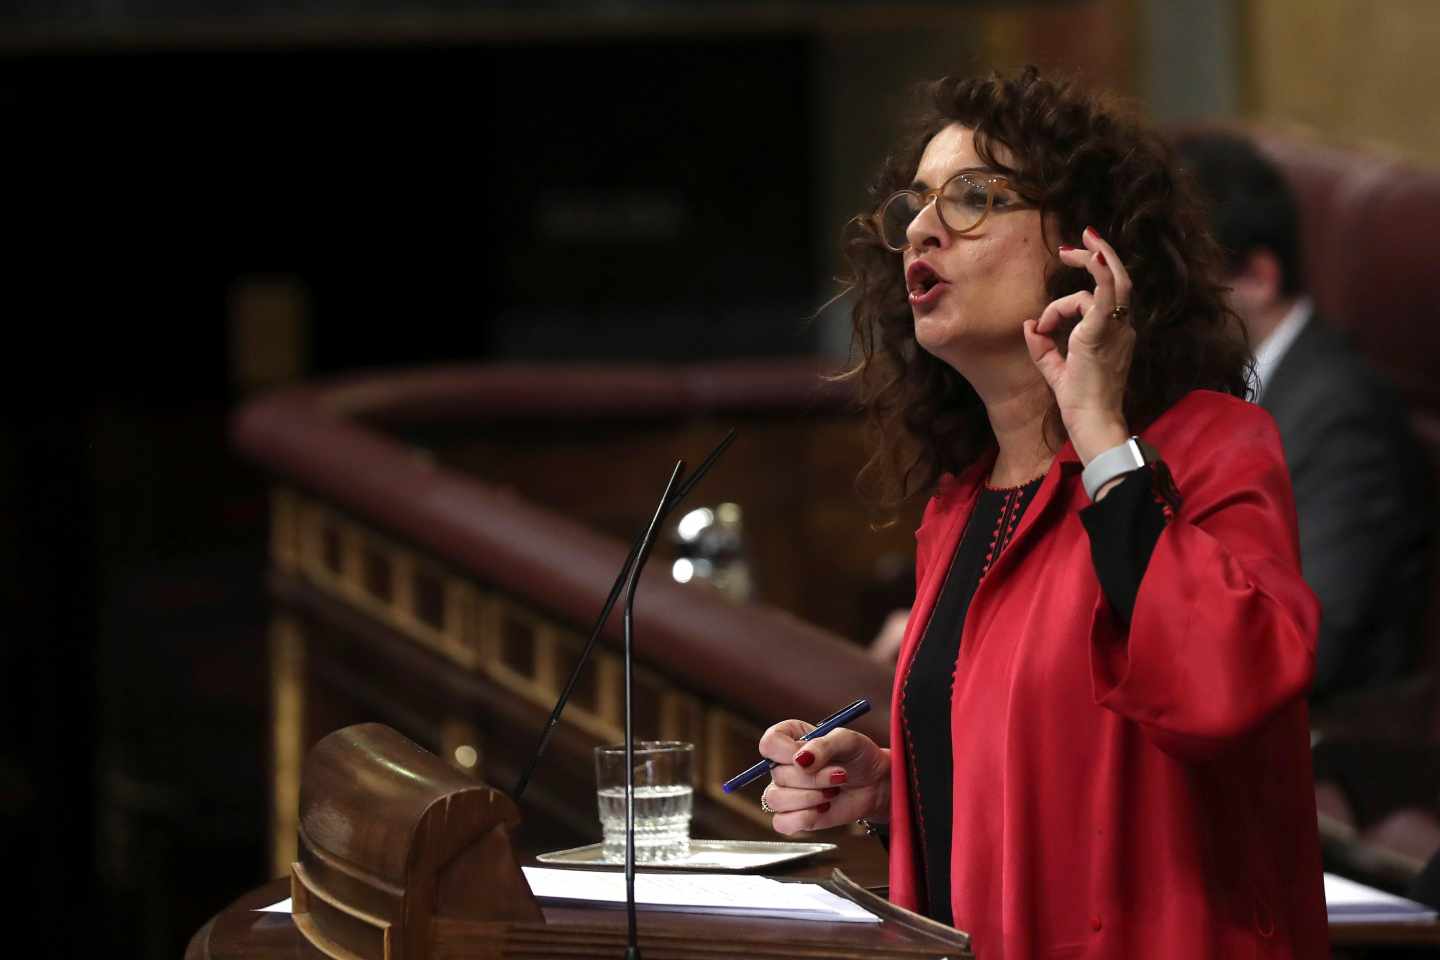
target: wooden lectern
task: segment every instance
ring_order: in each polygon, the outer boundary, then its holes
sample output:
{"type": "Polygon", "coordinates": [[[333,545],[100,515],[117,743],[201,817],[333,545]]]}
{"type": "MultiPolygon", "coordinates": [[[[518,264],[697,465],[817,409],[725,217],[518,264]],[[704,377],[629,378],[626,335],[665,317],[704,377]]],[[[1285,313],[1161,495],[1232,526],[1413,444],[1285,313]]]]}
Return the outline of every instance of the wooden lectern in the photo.
{"type": "MultiPolygon", "coordinates": [[[[299,859],[290,870],[293,916],[300,954],[337,960],[435,960],[439,958],[600,957],[624,955],[624,925],[604,922],[606,910],[569,908],[548,916],[533,897],[511,848],[510,832],[521,821],[514,803],[499,791],[468,778],[387,726],[364,723],[334,732],[316,744],[304,764],[299,813],[299,859]]],[[[829,886],[884,917],[882,924],[847,925],[692,914],[647,913],[641,924],[640,944],[651,960],[698,960],[720,956],[775,957],[971,957],[967,935],[899,909],[852,883],[838,871],[829,886]]]]}
{"type": "Polygon", "coordinates": [[[374,960],[420,960],[441,954],[439,928],[449,922],[481,925],[543,919],[510,848],[509,831],[519,823],[519,814],[511,799],[464,776],[386,725],[364,724],[342,729],[322,739],[309,754],[302,777],[297,861],[291,868],[293,920],[305,939],[320,956],[374,960]]]}

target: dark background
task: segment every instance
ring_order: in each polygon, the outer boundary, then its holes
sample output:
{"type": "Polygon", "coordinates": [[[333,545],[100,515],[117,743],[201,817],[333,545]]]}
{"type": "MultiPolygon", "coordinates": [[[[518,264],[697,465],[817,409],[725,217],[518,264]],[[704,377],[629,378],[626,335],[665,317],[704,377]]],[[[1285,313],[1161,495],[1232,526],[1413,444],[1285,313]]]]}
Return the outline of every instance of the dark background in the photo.
{"type": "Polygon", "coordinates": [[[1437,61],[1423,47],[1440,23],[1440,6],[1324,0],[989,0],[0,0],[0,432],[0,853],[27,899],[12,901],[12,927],[41,935],[37,956],[176,957],[204,919],[266,876],[265,502],[261,480],[228,452],[228,414],[267,383],[420,363],[562,359],[691,361],[836,349],[844,317],[807,318],[833,291],[835,236],[887,142],[906,87],[921,78],[1036,62],[1138,102],[1159,123],[1239,119],[1325,141],[1400,154],[1433,169],[1440,157],[1432,116],[1437,61]],[[277,298],[291,336],[248,323],[246,305],[277,298]]]}
{"type": "Polygon", "coordinates": [[[9,867],[34,894],[32,929],[47,931],[40,955],[176,956],[206,917],[265,877],[265,500],[261,480],[227,450],[226,416],[250,388],[237,377],[231,297],[239,284],[272,277],[305,303],[304,376],[439,362],[571,358],[693,360],[812,351],[816,336],[805,315],[816,307],[809,83],[812,47],[803,32],[452,43],[61,49],[13,51],[0,59],[0,105],[9,141],[7,232],[20,244],[7,272],[6,399],[0,418],[0,575],[8,617],[0,673],[0,837],[9,867]]]}

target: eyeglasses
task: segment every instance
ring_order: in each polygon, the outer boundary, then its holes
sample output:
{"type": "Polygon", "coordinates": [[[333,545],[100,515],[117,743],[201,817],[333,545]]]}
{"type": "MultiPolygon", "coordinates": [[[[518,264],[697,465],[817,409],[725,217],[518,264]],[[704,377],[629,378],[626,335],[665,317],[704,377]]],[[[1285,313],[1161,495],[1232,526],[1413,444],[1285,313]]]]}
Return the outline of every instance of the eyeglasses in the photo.
{"type": "Polygon", "coordinates": [[[961,171],[950,178],[938,188],[923,192],[907,189],[896,192],[883,203],[872,217],[872,223],[884,244],[892,251],[902,252],[909,247],[908,229],[914,220],[934,201],[941,224],[953,234],[963,234],[978,228],[993,211],[1005,211],[1033,206],[1017,194],[1006,178],[973,171],[961,171]]]}

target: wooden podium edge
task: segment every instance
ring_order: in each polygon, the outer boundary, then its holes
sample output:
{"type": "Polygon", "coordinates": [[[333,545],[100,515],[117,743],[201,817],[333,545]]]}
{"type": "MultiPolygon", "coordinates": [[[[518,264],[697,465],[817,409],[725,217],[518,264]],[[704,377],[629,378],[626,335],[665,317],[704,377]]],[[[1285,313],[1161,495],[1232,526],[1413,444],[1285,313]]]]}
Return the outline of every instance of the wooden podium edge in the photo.
{"type": "Polygon", "coordinates": [[[304,940],[322,954],[335,960],[366,960],[362,956],[336,942],[325,934],[311,917],[311,897],[319,900],[330,909],[375,931],[380,941],[383,960],[389,960],[393,956],[392,947],[391,924],[383,919],[361,911],[332,897],[312,882],[301,863],[294,862],[291,869],[291,881],[292,921],[304,940]]]}
{"type": "Polygon", "coordinates": [[[898,925],[940,940],[958,949],[960,958],[973,958],[970,934],[904,908],[854,882],[841,868],[836,867],[827,885],[836,893],[877,915],[898,925]]]}

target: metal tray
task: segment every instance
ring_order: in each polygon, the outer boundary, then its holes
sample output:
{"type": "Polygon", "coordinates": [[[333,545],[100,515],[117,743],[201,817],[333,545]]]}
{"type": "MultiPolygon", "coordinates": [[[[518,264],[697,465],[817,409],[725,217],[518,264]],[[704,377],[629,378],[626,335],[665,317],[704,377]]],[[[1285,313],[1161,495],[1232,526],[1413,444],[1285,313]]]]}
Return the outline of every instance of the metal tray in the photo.
{"type": "MultiPolygon", "coordinates": [[[[655,862],[637,863],[637,871],[666,870],[692,870],[718,872],[743,872],[791,862],[836,849],[836,844],[822,842],[745,841],[692,839],[690,855],[684,859],[655,862]]],[[[603,844],[599,842],[585,846],[539,854],[536,859],[539,863],[559,866],[605,868],[616,869],[622,864],[602,860],[603,844]]]]}

